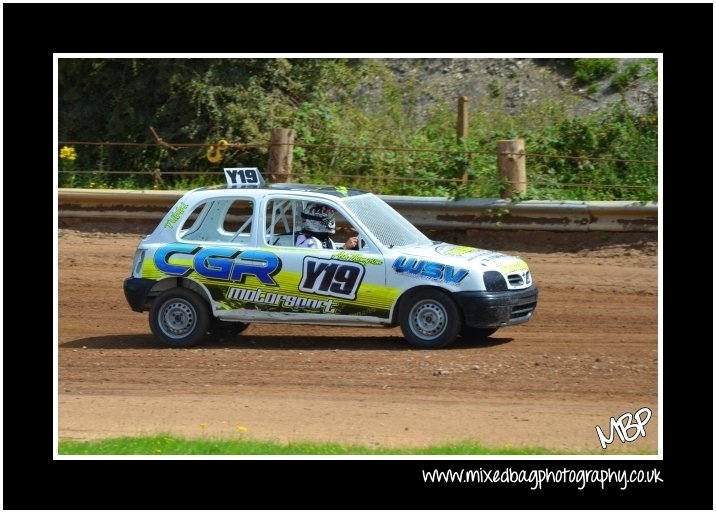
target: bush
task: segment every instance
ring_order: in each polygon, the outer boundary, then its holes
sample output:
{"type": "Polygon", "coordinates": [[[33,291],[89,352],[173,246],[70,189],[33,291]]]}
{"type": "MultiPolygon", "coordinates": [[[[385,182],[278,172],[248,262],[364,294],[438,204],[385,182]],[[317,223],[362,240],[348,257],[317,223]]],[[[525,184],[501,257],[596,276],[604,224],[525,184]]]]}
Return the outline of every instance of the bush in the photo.
{"type": "Polygon", "coordinates": [[[641,70],[641,65],[638,63],[632,63],[614,75],[610,83],[610,86],[617,91],[622,92],[626,91],[639,77],[641,70]]]}
{"type": "Polygon", "coordinates": [[[578,82],[587,85],[599,80],[612,73],[617,69],[617,60],[612,58],[583,58],[574,60],[575,76],[578,82]]]}

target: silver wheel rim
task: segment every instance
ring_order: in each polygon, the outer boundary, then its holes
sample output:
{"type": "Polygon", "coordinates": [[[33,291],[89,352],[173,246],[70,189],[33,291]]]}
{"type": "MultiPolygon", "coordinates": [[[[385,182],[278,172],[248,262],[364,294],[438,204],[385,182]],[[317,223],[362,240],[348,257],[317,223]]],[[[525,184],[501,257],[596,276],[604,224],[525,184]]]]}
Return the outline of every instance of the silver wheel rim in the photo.
{"type": "Polygon", "coordinates": [[[410,311],[410,326],[412,331],[421,338],[427,340],[432,340],[438,338],[445,331],[447,324],[447,315],[445,309],[440,305],[431,300],[424,300],[415,304],[410,311]]]}
{"type": "Polygon", "coordinates": [[[167,336],[174,339],[179,339],[184,338],[196,327],[197,317],[196,311],[190,303],[179,299],[173,299],[163,304],[159,316],[159,325],[162,332],[167,336]]]}

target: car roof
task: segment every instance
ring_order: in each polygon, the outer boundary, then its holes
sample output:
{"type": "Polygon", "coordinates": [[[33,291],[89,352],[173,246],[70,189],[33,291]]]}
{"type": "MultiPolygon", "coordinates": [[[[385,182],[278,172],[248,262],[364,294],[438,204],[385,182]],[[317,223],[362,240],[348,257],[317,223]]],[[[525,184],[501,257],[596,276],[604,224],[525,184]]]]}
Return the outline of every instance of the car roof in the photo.
{"type": "Polygon", "coordinates": [[[188,192],[187,195],[197,195],[203,197],[209,197],[218,192],[225,193],[236,193],[231,195],[245,195],[255,191],[255,195],[266,195],[272,192],[287,192],[310,193],[331,196],[341,199],[343,198],[362,195],[371,193],[359,189],[336,186],[317,184],[283,183],[269,184],[259,187],[231,187],[224,185],[210,186],[198,188],[188,192]]]}
{"type": "Polygon", "coordinates": [[[369,193],[367,191],[339,186],[322,185],[314,184],[282,183],[268,185],[268,188],[276,190],[291,191],[316,192],[341,197],[355,196],[369,193]]]}

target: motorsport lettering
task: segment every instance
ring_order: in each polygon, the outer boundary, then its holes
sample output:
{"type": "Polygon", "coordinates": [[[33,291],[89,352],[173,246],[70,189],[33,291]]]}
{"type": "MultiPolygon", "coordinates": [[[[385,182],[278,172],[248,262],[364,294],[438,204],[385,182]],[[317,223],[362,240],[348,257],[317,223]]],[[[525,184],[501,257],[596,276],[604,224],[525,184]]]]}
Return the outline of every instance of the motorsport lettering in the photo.
{"type": "Polygon", "coordinates": [[[280,305],[287,309],[306,310],[322,310],[323,313],[336,313],[333,307],[333,300],[320,300],[293,296],[270,292],[266,292],[260,289],[254,290],[231,287],[227,293],[227,298],[230,299],[259,304],[280,305]]]}

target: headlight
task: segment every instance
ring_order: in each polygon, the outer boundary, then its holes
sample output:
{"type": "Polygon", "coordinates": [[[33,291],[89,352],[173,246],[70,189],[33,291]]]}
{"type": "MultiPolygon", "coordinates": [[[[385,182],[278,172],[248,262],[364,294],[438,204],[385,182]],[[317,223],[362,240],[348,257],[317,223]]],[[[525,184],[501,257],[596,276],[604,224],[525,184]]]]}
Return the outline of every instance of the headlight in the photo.
{"type": "Polygon", "coordinates": [[[133,276],[138,277],[141,275],[141,270],[146,250],[138,249],[135,253],[133,263],[133,276]]]}
{"type": "Polygon", "coordinates": [[[487,271],[483,273],[483,280],[487,291],[493,292],[494,291],[504,291],[508,290],[506,281],[501,273],[497,271],[487,271]]]}

